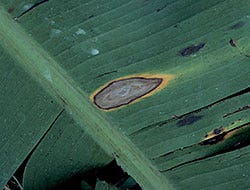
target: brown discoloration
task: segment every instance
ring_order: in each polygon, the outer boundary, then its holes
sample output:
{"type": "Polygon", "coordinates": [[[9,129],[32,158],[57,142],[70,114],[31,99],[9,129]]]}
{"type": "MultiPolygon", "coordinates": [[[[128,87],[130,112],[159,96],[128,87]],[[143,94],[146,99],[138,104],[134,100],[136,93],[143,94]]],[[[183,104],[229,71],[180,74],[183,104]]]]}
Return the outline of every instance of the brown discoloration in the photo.
{"type": "Polygon", "coordinates": [[[221,127],[219,128],[214,129],[214,130],[206,135],[205,136],[204,140],[199,143],[201,145],[211,145],[216,144],[223,141],[228,139],[232,137],[234,137],[242,133],[243,134],[245,134],[244,130],[248,129],[249,132],[250,123],[246,123],[241,125],[239,125],[239,121],[235,121],[237,122],[234,122],[230,125],[235,125],[235,127],[230,126],[229,126],[226,128],[221,127]],[[230,127],[233,129],[231,129],[229,130],[230,127]]]}
{"type": "Polygon", "coordinates": [[[14,10],[14,7],[11,7],[6,11],[11,14],[14,10]]]}
{"type": "Polygon", "coordinates": [[[219,127],[221,128],[217,128],[205,135],[205,140],[204,138],[205,141],[211,139],[212,139],[221,134],[224,132],[225,132],[225,128],[219,127]]]}
{"type": "Polygon", "coordinates": [[[224,133],[219,135],[212,137],[214,138],[210,138],[201,142],[201,143],[198,144],[202,145],[208,145],[217,144],[219,142],[223,141],[224,137],[226,134],[227,133],[224,133]]]}
{"type": "Polygon", "coordinates": [[[116,108],[121,106],[126,105],[152,91],[160,85],[162,81],[162,79],[158,78],[150,78],[134,77],[132,78],[124,79],[111,82],[94,96],[94,102],[99,108],[108,110],[109,109],[116,108]]]}
{"type": "Polygon", "coordinates": [[[198,144],[203,145],[208,145],[217,144],[219,142],[223,141],[225,136],[228,133],[224,130],[226,129],[224,128],[220,127],[222,128],[217,128],[215,129],[211,132],[205,135],[205,139],[200,143],[198,144]]]}
{"type": "Polygon", "coordinates": [[[230,25],[230,29],[235,30],[240,28],[244,26],[246,24],[242,21],[240,21],[235,24],[231,26],[230,25]]]}
{"type": "Polygon", "coordinates": [[[206,43],[201,43],[197,45],[192,45],[182,49],[182,50],[179,51],[178,55],[183,56],[189,56],[199,51],[203,48],[204,48],[205,44],[206,43]]]}

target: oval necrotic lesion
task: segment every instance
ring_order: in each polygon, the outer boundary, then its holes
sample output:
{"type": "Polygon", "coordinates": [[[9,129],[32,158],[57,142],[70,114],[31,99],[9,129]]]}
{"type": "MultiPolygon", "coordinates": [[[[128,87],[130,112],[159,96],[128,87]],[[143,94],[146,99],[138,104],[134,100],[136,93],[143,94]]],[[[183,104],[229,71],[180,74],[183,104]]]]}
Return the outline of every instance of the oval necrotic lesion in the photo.
{"type": "Polygon", "coordinates": [[[160,78],[152,78],[136,77],[132,77],[130,78],[129,78],[118,80],[111,82],[103,88],[98,92],[96,94],[94,97],[94,101],[95,105],[102,109],[108,110],[111,109],[120,107],[131,103],[137,99],[142,97],[156,89],[162,82],[163,80],[160,78]]]}

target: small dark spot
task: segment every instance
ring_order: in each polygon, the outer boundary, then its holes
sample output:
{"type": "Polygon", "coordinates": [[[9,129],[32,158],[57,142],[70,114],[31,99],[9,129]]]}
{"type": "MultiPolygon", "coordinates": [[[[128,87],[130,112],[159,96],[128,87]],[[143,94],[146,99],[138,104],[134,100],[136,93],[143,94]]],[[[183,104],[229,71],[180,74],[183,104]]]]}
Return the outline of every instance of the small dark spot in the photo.
{"type": "Polygon", "coordinates": [[[236,47],[236,41],[232,39],[231,38],[229,42],[232,47],[236,47]]]}
{"type": "Polygon", "coordinates": [[[240,28],[244,26],[246,24],[242,21],[240,21],[235,24],[231,26],[230,25],[230,29],[235,30],[240,28]]]}
{"type": "Polygon", "coordinates": [[[181,127],[183,126],[190,125],[198,121],[204,117],[201,115],[197,116],[193,115],[189,115],[187,116],[186,116],[182,119],[177,122],[177,125],[181,127]]]}
{"type": "Polygon", "coordinates": [[[87,17],[89,18],[89,19],[94,17],[94,15],[91,15],[87,17]]]}
{"type": "Polygon", "coordinates": [[[49,101],[53,104],[54,103],[53,100],[49,101]]]}
{"type": "Polygon", "coordinates": [[[192,45],[185,48],[179,51],[178,55],[183,56],[189,56],[197,52],[205,46],[205,43],[201,43],[197,45],[192,45]]]}
{"type": "Polygon", "coordinates": [[[10,13],[12,13],[14,10],[14,8],[12,7],[10,7],[7,12],[10,13]]]}
{"type": "Polygon", "coordinates": [[[174,28],[177,28],[178,27],[177,23],[175,26],[174,24],[174,28]]]}
{"type": "Polygon", "coordinates": [[[218,129],[214,129],[213,131],[214,135],[215,133],[216,135],[221,133],[222,131],[222,129],[218,128],[220,129],[216,128],[218,129]]]}

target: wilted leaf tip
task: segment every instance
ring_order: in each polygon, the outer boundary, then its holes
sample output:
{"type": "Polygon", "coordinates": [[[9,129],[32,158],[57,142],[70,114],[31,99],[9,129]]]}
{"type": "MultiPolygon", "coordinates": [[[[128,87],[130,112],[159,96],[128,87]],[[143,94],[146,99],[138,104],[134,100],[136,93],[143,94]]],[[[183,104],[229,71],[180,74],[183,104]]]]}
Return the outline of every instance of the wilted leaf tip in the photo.
{"type": "Polygon", "coordinates": [[[149,74],[142,75],[134,75],[116,79],[106,84],[95,91],[90,97],[93,103],[99,108],[104,110],[109,111],[125,106],[140,100],[141,99],[150,96],[166,86],[166,85],[173,77],[172,75],[168,75],[156,74],[157,75],[149,74]]]}

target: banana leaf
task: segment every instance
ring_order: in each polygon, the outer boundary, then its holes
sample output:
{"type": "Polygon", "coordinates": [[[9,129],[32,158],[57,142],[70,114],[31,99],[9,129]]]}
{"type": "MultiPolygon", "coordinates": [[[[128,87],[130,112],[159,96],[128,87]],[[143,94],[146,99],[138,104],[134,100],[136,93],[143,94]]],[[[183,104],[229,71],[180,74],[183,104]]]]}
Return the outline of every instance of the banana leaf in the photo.
{"type": "MultiPolygon", "coordinates": [[[[2,124],[6,117],[11,119],[1,129],[5,135],[7,126],[14,139],[21,134],[32,133],[33,141],[23,138],[22,143],[27,145],[21,150],[13,141],[3,140],[1,146],[15,147],[15,151],[9,152],[8,156],[17,161],[14,167],[8,167],[12,162],[1,159],[7,163],[1,170],[3,180],[2,186],[40,140],[40,145],[35,149],[26,168],[24,183],[28,188],[40,188],[33,183],[29,176],[43,158],[40,150],[52,148],[45,131],[61,126],[62,131],[67,131],[67,126],[62,123],[66,116],[74,120],[76,129],[87,135],[92,146],[74,145],[74,148],[97,148],[102,156],[93,163],[86,159],[86,165],[82,164],[82,173],[89,161],[93,167],[105,164],[111,157],[115,158],[119,165],[140,184],[143,189],[216,189],[238,187],[244,189],[249,186],[249,134],[250,117],[249,113],[250,69],[250,39],[248,34],[250,29],[250,2],[246,0],[213,0],[209,1],[179,0],[164,0],[148,1],[144,0],[128,1],[94,1],[83,0],[61,1],[57,0],[43,1],[0,1],[0,41],[2,53],[1,62],[4,77],[13,69],[19,69],[32,82],[22,81],[23,77],[15,77],[15,85],[8,77],[4,80],[7,86],[3,91],[4,97],[1,109],[7,116],[1,116],[2,124]],[[36,102],[27,91],[19,96],[12,89],[19,85],[23,90],[26,83],[35,85],[39,96],[53,99],[55,110],[51,109],[49,102],[43,103],[44,109],[34,112],[27,106],[36,102]],[[22,118],[10,114],[26,102],[24,115],[35,114],[31,116],[37,118],[36,114],[46,114],[42,120],[29,121],[21,132],[15,133],[22,118]],[[43,128],[42,133],[34,132],[34,124],[43,128]],[[14,100],[18,101],[6,111],[8,103],[14,100]],[[14,117],[18,123],[11,123],[14,117]],[[21,101],[15,99],[21,96],[21,101]],[[17,153],[22,152],[22,157],[17,153]]],[[[55,159],[63,148],[62,144],[70,142],[66,140],[55,147],[50,159],[55,159]]],[[[72,139],[78,139],[77,135],[73,135],[72,139]]],[[[34,93],[32,86],[28,91],[34,93]]],[[[33,181],[40,181],[40,176],[33,181]]],[[[48,168],[49,162],[45,162],[48,168]]]]}

